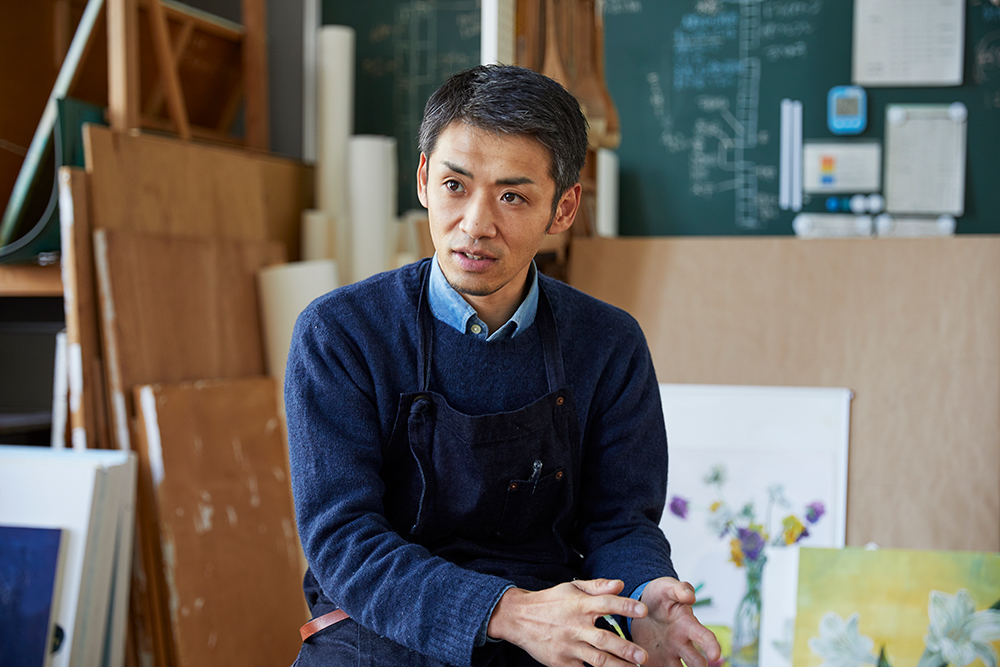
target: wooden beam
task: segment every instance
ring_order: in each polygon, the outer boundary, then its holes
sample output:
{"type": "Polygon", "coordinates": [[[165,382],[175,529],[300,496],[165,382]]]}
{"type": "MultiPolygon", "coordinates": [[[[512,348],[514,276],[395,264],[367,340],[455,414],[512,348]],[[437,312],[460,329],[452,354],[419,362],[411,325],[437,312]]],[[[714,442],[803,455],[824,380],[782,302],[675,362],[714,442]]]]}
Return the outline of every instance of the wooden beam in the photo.
{"type": "Polygon", "coordinates": [[[169,112],[171,118],[181,139],[190,140],[192,136],[183,94],[178,76],[175,57],[170,42],[168,26],[164,10],[160,0],[150,0],[149,7],[152,32],[161,78],[161,82],[165,88],[169,112]]]}
{"type": "Polygon", "coordinates": [[[269,92],[267,58],[266,5],[265,0],[242,0],[243,23],[245,31],[243,50],[244,76],[244,85],[246,92],[245,141],[247,147],[264,151],[269,150],[269,109],[268,96],[269,92]]]}
{"type": "Polygon", "coordinates": [[[109,119],[111,127],[120,131],[129,131],[139,128],[140,103],[139,96],[138,0],[107,0],[108,39],[109,109],[109,119]]]}
{"type": "MultiPolygon", "coordinates": [[[[195,26],[193,20],[188,19],[183,21],[181,30],[177,37],[172,45],[173,61],[175,69],[180,62],[182,55],[188,44],[193,34],[195,26]]],[[[165,82],[161,79],[156,83],[145,104],[143,111],[143,115],[155,115],[159,113],[165,101],[165,82]]]]}
{"type": "Polygon", "coordinates": [[[62,296],[63,291],[59,266],[39,266],[31,264],[0,265],[0,297],[17,296],[62,296]]]}

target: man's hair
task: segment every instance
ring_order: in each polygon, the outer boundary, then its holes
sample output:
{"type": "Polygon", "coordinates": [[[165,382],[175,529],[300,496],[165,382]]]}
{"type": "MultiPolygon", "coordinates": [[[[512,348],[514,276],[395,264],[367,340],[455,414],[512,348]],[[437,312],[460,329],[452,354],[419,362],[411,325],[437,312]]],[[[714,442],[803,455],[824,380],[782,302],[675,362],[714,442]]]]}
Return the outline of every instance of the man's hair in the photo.
{"type": "Polygon", "coordinates": [[[419,150],[429,158],[442,131],[453,122],[460,121],[497,134],[528,136],[540,142],[552,154],[550,173],[556,185],[553,210],[562,194],[577,182],[586,157],[587,143],[587,124],[576,99],[555,81],[529,69],[513,66],[483,65],[455,74],[433,93],[427,102],[419,132],[419,150]]]}

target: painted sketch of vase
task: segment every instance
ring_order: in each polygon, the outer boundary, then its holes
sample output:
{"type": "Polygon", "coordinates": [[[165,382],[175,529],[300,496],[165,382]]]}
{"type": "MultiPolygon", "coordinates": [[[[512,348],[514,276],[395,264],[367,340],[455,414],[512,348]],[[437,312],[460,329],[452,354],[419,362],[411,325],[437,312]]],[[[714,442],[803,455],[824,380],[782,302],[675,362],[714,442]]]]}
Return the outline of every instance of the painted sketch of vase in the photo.
{"type": "Polygon", "coordinates": [[[757,667],[758,663],[761,610],[761,577],[766,557],[762,553],[758,558],[746,561],[747,589],[736,610],[733,628],[731,667],[757,667]]]}

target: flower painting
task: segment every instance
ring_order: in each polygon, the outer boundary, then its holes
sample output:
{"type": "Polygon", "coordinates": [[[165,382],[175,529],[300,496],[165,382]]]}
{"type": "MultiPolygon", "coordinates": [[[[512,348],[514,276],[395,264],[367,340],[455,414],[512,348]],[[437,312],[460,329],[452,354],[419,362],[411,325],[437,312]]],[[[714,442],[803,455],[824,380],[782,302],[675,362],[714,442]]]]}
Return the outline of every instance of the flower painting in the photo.
{"type": "MultiPolygon", "coordinates": [[[[772,554],[801,545],[837,547],[844,545],[850,392],[843,389],[660,385],[670,451],[670,468],[667,503],[660,526],[671,543],[673,560],[679,576],[696,586],[699,602],[694,611],[703,624],[724,627],[732,636],[733,650],[730,665],[757,665],[758,634],[763,599],[761,581],[772,554]]],[[[776,622],[782,628],[794,621],[790,614],[776,622]]],[[[760,665],[779,664],[760,658],[760,665]]]]}
{"type": "Polygon", "coordinates": [[[1000,644],[1000,554],[990,553],[898,550],[824,549],[801,549],[799,559],[798,610],[795,631],[794,664],[806,667],[843,667],[865,665],[881,667],[997,667],[1000,644]]]}

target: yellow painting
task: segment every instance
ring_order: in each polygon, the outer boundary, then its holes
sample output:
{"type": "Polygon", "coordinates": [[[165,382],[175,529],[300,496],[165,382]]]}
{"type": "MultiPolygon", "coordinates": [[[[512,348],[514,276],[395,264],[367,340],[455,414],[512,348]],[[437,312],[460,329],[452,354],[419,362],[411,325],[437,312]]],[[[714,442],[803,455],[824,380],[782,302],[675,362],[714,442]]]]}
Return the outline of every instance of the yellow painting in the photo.
{"type": "Polygon", "coordinates": [[[967,667],[997,667],[997,652],[1000,642],[1000,553],[901,550],[825,549],[801,549],[793,661],[796,667],[854,667],[868,664],[883,667],[967,667]]]}

